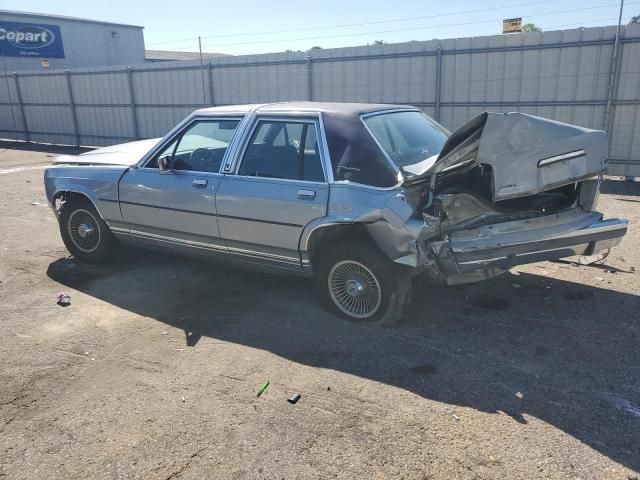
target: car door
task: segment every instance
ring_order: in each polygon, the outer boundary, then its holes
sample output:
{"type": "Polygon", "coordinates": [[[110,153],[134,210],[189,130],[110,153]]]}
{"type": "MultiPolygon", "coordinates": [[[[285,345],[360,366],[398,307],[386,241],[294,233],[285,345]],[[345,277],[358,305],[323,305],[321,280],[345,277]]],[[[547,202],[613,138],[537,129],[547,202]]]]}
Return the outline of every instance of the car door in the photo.
{"type": "Polygon", "coordinates": [[[119,196],[121,212],[130,234],[135,240],[171,247],[215,254],[225,252],[216,217],[216,207],[215,198],[222,176],[219,172],[228,146],[240,119],[234,118],[197,119],[187,125],[171,139],[141,167],[133,168],[126,172],[119,184],[119,196]],[[162,172],[158,167],[163,161],[169,168],[162,172]]]}
{"type": "Polygon", "coordinates": [[[274,117],[266,118],[258,116],[244,146],[240,151],[235,173],[225,176],[221,183],[216,196],[220,232],[229,251],[236,259],[286,268],[296,268],[301,266],[298,244],[303,228],[313,220],[326,215],[329,189],[326,179],[322,146],[320,127],[317,119],[311,118],[307,119],[274,117]]]}

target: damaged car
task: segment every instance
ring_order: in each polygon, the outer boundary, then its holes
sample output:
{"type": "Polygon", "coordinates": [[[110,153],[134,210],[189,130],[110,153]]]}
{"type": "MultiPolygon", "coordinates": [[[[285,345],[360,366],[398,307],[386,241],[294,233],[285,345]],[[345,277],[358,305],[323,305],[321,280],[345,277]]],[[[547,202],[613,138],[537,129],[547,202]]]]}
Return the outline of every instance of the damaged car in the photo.
{"type": "Polygon", "coordinates": [[[450,285],[483,280],[503,273],[515,265],[602,252],[618,244],[628,228],[625,219],[605,219],[596,209],[600,177],[607,167],[608,141],[606,133],[520,113],[482,113],[452,134],[417,108],[393,105],[293,102],[258,105],[223,106],[197,110],[164,137],[98,149],[81,155],[58,157],[44,175],[47,197],[59,221],[61,236],[67,248],[79,261],[102,262],[111,259],[119,242],[209,257],[263,269],[313,277],[321,300],[332,312],[350,320],[389,325],[396,323],[409,307],[414,276],[423,274],[436,282],[450,285]]]}

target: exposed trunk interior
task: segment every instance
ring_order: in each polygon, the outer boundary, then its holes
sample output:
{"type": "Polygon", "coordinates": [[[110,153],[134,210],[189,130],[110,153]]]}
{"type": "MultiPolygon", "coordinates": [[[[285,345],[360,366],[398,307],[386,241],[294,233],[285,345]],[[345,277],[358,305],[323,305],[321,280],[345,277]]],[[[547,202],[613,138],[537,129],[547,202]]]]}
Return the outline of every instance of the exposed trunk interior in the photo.
{"type": "Polygon", "coordinates": [[[415,208],[416,216],[425,215],[439,223],[441,232],[445,233],[487,225],[551,215],[581,206],[587,211],[592,210],[597,194],[597,181],[594,189],[591,180],[605,170],[608,153],[606,133],[519,113],[498,114],[485,112],[451,134],[438,156],[403,169],[406,176],[405,187],[407,199],[415,208]]]}
{"type": "MultiPolygon", "coordinates": [[[[492,174],[492,168],[488,165],[476,165],[464,171],[457,170],[448,174],[444,173],[439,175],[436,180],[435,189],[436,195],[463,193],[473,195],[491,205],[494,197],[492,174]]],[[[573,205],[578,195],[578,181],[570,184],[533,194],[495,202],[492,207],[503,212],[524,211],[534,211],[541,214],[549,214],[563,210],[573,205]]]]}
{"type": "Polygon", "coordinates": [[[416,205],[416,215],[424,214],[440,219],[442,231],[450,232],[463,229],[475,228],[484,225],[534,218],[561,212],[577,205],[583,182],[574,182],[534,194],[504,200],[494,201],[492,170],[491,165],[471,165],[436,175],[431,193],[428,179],[406,186],[407,197],[411,204],[416,205]]]}

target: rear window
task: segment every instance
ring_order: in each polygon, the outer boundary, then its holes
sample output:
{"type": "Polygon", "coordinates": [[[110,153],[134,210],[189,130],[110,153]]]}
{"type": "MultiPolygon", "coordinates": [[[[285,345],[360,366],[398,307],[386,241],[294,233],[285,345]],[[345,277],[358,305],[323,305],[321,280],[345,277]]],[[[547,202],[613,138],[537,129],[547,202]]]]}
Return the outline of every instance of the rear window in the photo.
{"type": "Polygon", "coordinates": [[[421,112],[415,111],[385,113],[364,117],[363,120],[367,127],[384,151],[397,166],[401,167],[417,163],[440,152],[447,139],[447,132],[421,112]]]}

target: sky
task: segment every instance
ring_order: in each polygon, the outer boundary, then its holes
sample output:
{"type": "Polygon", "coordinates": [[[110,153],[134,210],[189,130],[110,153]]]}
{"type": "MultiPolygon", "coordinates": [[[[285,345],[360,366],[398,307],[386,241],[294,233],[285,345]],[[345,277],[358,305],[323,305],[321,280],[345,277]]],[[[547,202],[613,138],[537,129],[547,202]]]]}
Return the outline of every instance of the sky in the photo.
{"type": "MultiPolygon", "coordinates": [[[[0,0],[0,9],[56,14],[144,26],[146,49],[198,51],[198,36],[202,37],[203,51],[236,55],[297,50],[305,51],[315,46],[326,48],[365,45],[381,40],[387,43],[501,34],[502,18],[523,17],[523,23],[531,22],[545,30],[613,25],[617,23],[620,0],[483,0],[460,0],[455,2],[414,0],[323,0],[319,1],[287,0],[181,0],[177,1],[119,0],[100,1],[40,0],[22,0],[18,3],[0,0]]],[[[623,25],[633,16],[640,14],[640,0],[626,0],[623,15],[623,25]]]]}

